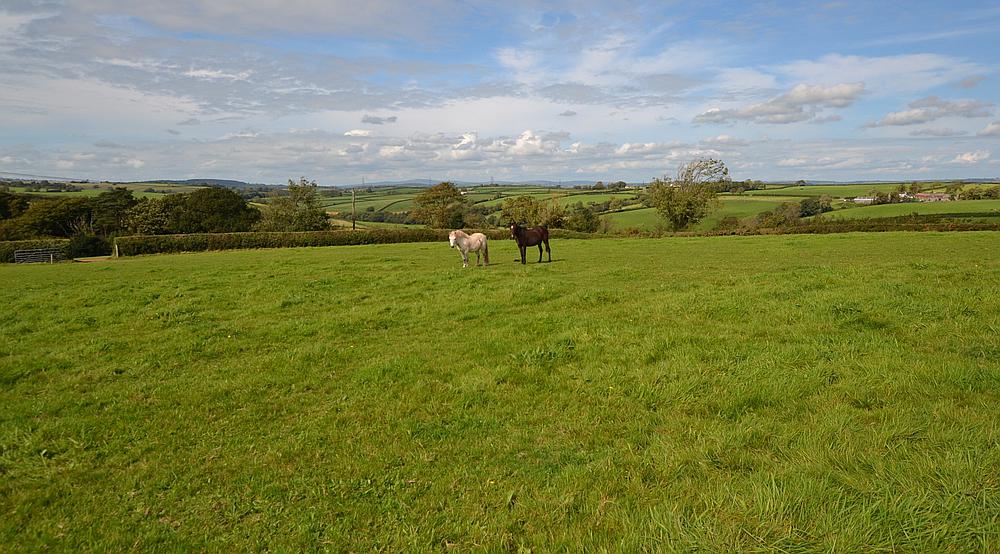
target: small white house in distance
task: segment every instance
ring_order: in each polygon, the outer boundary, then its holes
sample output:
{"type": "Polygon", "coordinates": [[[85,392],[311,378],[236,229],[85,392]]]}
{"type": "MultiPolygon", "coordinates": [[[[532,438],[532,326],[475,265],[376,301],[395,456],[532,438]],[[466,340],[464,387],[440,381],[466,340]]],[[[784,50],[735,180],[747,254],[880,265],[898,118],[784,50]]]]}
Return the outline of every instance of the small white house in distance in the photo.
{"type": "Polygon", "coordinates": [[[851,201],[856,204],[867,205],[871,205],[874,201],[874,197],[856,197],[851,201]]]}

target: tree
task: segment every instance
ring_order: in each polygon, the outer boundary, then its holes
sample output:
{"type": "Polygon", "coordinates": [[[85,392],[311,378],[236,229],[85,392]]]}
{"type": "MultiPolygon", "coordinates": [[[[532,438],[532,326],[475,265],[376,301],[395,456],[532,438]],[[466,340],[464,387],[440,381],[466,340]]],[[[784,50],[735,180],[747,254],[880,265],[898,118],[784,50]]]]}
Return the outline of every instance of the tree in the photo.
{"type": "Polygon", "coordinates": [[[144,198],[127,211],[125,218],[125,227],[130,233],[144,235],[166,234],[170,232],[170,210],[166,199],[152,199],[144,198]]]}
{"type": "Polygon", "coordinates": [[[286,194],[279,192],[273,192],[267,206],[256,228],[265,231],[306,231],[323,230],[329,227],[328,217],[325,211],[319,204],[316,181],[309,181],[303,177],[298,183],[289,179],[286,194]]]}
{"type": "Polygon", "coordinates": [[[92,207],[92,227],[97,234],[105,236],[112,235],[120,232],[126,228],[126,220],[128,211],[138,203],[130,190],[120,187],[102,193],[95,197],[91,203],[92,207]]]}
{"type": "Polygon", "coordinates": [[[434,228],[457,228],[462,227],[464,221],[463,217],[465,209],[465,200],[458,189],[451,182],[442,182],[421,192],[414,200],[414,208],[411,213],[416,219],[434,228]]]}
{"type": "Polygon", "coordinates": [[[14,218],[20,215],[28,209],[28,202],[24,197],[4,191],[0,191],[0,219],[14,218]]]}
{"type": "Polygon", "coordinates": [[[716,189],[720,183],[729,182],[729,170],[721,160],[703,157],[680,167],[674,180],[655,179],[647,189],[649,202],[667,222],[674,231],[682,230],[704,218],[717,204],[716,189]]]}
{"type": "Polygon", "coordinates": [[[808,197],[799,202],[799,217],[807,217],[820,214],[831,210],[832,209],[830,197],[826,196],[820,197],[808,197]]]}
{"type": "Polygon", "coordinates": [[[220,187],[206,187],[185,195],[179,210],[175,208],[171,215],[172,225],[178,233],[207,233],[248,231],[260,217],[260,212],[247,204],[245,200],[235,191],[220,187]]]}
{"type": "Polygon", "coordinates": [[[541,208],[540,204],[533,198],[526,195],[505,199],[501,207],[501,219],[504,224],[513,222],[525,225],[539,225],[541,208]]]}
{"type": "Polygon", "coordinates": [[[564,226],[568,229],[576,231],[592,233],[597,231],[600,225],[600,219],[596,213],[591,209],[583,205],[582,202],[577,202],[569,211],[565,219],[564,226]]]}

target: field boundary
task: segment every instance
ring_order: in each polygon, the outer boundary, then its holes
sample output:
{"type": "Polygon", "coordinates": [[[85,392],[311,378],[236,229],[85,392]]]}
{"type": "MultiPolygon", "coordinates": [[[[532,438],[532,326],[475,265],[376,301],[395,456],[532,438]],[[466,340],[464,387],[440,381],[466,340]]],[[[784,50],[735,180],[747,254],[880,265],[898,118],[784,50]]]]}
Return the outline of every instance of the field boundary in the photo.
{"type": "MultiPolygon", "coordinates": [[[[297,247],[336,246],[446,241],[450,231],[446,229],[367,229],[363,230],[343,230],[304,232],[269,232],[213,233],[173,235],[148,235],[120,237],[114,240],[121,257],[150,254],[245,249],[297,247]]],[[[574,232],[560,229],[551,230],[552,238],[576,238],[580,239],[599,238],[603,235],[574,232]]],[[[492,241],[510,238],[507,229],[488,229],[474,232],[484,232],[492,241]]]]}

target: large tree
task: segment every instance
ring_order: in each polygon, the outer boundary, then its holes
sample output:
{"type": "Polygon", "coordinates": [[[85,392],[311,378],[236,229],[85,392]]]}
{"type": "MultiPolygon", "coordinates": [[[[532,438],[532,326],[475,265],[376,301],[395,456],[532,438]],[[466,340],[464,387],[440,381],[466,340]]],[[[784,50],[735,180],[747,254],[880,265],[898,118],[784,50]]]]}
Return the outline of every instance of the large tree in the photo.
{"type": "Polygon", "coordinates": [[[184,196],[182,204],[175,209],[171,215],[171,223],[179,233],[198,233],[235,232],[248,231],[261,215],[258,210],[250,206],[246,202],[235,190],[218,187],[209,187],[199,189],[184,196]]]}
{"type": "Polygon", "coordinates": [[[674,179],[654,179],[647,190],[650,203],[667,222],[673,231],[682,230],[700,221],[714,209],[718,203],[716,191],[720,184],[730,181],[728,169],[722,161],[712,158],[701,158],[693,161],[681,167],[674,179]]]}
{"type": "Polygon", "coordinates": [[[465,200],[460,191],[451,182],[442,182],[421,192],[414,200],[414,208],[411,213],[416,219],[434,228],[457,228],[462,227],[465,208],[465,200]]]}
{"type": "Polygon", "coordinates": [[[309,181],[303,177],[297,182],[289,179],[287,191],[283,193],[274,193],[263,213],[257,229],[267,231],[304,231],[323,230],[329,227],[328,217],[325,210],[320,205],[315,181],[309,181]]]}

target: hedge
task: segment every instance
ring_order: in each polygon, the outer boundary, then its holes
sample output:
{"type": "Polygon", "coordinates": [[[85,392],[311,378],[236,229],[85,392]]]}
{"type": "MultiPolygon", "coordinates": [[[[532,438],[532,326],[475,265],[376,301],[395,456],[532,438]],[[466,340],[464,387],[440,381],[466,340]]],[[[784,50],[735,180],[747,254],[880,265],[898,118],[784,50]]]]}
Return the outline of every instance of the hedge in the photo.
{"type": "MultiPolygon", "coordinates": [[[[414,229],[377,229],[298,232],[259,232],[159,235],[142,235],[118,237],[116,242],[120,256],[217,250],[296,247],[335,246],[419,242],[447,241],[449,230],[418,228],[414,229]]],[[[590,234],[555,229],[550,232],[554,238],[592,238],[590,234]]],[[[491,229],[483,231],[491,240],[509,239],[509,230],[491,229]]]]}
{"type": "Polygon", "coordinates": [[[8,241],[0,241],[0,263],[14,263],[14,252],[18,250],[45,248],[62,248],[65,252],[69,245],[70,239],[36,239],[32,240],[8,241]]]}

